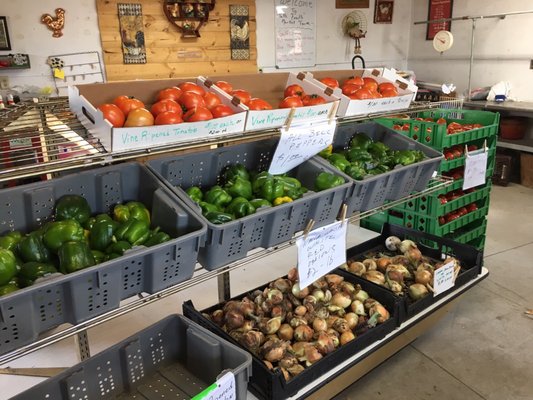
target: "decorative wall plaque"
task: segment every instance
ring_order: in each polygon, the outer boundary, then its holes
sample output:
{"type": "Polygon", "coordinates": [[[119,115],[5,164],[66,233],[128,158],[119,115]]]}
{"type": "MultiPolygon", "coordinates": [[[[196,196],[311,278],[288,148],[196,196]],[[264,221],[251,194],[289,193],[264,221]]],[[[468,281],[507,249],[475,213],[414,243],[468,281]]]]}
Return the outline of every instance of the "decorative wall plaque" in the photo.
{"type": "Polygon", "coordinates": [[[142,8],[141,4],[118,3],[118,10],[120,29],[120,33],[122,45],[124,64],[145,64],[147,61],[146,57],[145,40],[143,28],[142,13],[142,8]]]}
{"type": "Polygon", "coordinates": [[[231,56],[231,60],[250,60],[249,37],[249,7],[246,5],[230,5],[230,34],[231,56]]]}
{"type": "Polygon", "coordinates": [[[165,14],[171,23],[172,22],[181,32],[181,38],[195,38],[200,37],[199,29],[208,21],[209,16],[209,12],[213,10],[215,5],[215,0],[194,1],[174,0],[164,0],[163,5],[165,14]]]}

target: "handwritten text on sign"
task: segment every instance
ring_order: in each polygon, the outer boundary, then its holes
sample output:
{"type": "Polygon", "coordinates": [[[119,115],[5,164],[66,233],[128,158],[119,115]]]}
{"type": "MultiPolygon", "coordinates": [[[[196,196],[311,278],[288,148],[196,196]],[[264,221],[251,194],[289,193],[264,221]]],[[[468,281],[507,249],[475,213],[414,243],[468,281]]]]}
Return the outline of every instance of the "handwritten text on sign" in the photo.
{"type": "Polygon", "coordinates": [[[346,246],[347,222],[339,221],[312,231],[306,237],[301,237],[297,239],[299,283],[301,290],[332,270],[346,262],[346,246]]]}
{"type": "Polygon", "coordinates": [[[326,122],[316,123],[309,123],[296,126],[292,126],[287,130],[281,129],[281,137],[275,152],[269,169],[269,173],[274,174],[280,174],[289,171],[315,155],[332,143],[335,130],[337,124],[326,122]]]}
{"type": "Polygon", "coordinates": [[[455,264],[454,261],[451,261],[439,268],[434,271],[434,283],[433,287],[434,291],[434,296],[438,295],[453,287],[455,283],[455,279],[454,268],[455,264]]]}
{"type": "Polygon", "coordinates": [[[462,189],[465,190],[477,186],[484,184],[486,181],[486,176],[488,155],[486,151],[482,149],[473,152],[469,152],[465,159],[464,176],[463,186],[462,189]]]}
{"type": "Polygon", "coordinates": [[[216,383],[212,385],[208,388],[203,391],[199,394],[192,398],[192,400],[236,400],[236,393],[235,378],[233,373],[227,371],[221,378],[217,379],[216,383]]]}

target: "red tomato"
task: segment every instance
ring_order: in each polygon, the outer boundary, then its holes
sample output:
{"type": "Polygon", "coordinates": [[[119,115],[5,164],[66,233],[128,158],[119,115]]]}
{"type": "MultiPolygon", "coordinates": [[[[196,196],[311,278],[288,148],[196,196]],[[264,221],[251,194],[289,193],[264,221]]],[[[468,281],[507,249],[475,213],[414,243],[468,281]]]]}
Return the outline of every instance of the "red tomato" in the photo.
{"type": "Polygon", "coordinates": [[[319,80],[319,81],[327,86],[332,88],[336,88],[339,87],[339,83],[336,79],[329,77],[325,77],[319,80]]]}
{"type": "Polygon", "coordinates": [[[220,80],[220,81],[215,82],[215,85],[225,92],[229,94],[233,91],[233,88],[231,84],[225,81],[220,80]]]}
{"type": "Polygon", "coordinates": [[[382,97],[386,98],[390,97],[394,97],[398,96],[398,91],[395,89],[382,89],[380,93],[382,97]]]}
{"type": "Polygon", "coordinates": [[[441,117],[442,118],[438,118],[436,122],[438,124],[446,125],[447,123],[446,119],[441,117]]]}
{"type": "Polygon", "coordinates": [[[468,151],[474,151],[478,149],[478,146],[473,144],[472,145],[468,145],[468,151]]]}
{"type": "Polygon", "coordinates": [[[283,99],[279,105],[279,108],[285,108],[302,107],[303,103],[300,96],[296,95],[292,95],[294,96],[288,96],[283,99]]]}
{"type": "Polygon", "coordinates": [[[469,212],[466,207],[463,207],[459,208],[456,212],[460,217],[461,215],[461,217],[465,215],[469,212]]]}
{"type": "Polygon", "coordinates": [[[455,212],[452,212],[446,215],[446,223],[452,222],[453,221],[461,217],[462,216],[455,212]]]}
{"type": "Polygon", "coordinates": [[[364,80],[360,77],[354,77],[347,79],[344,83],[343,81],[343,86],[349,84],[354,84],[359,86],[363,86],[364,82],[364,80]]]}
{"type": "Polygon", "coordinates": [[[453,155],[454,155],[454,158],[458,158],[462,157],[463,153],[459,150],[456,148],[454,148],[451,150],[453,155]]]}
{"type": "Polygon", "coordinates": [[[294,84],[287,86],[284,91],[284,97],[297,96],[301,97],[305,95],[304,89],[299,85],[297,84],[294,84]]]}
{"type": "Polygon", "coordinates": [[[158,114],[155,119],[154,124],[156,125],[177,124],[178,124],[183,122],[181,108],[179,112],[165,111],[158,114]]]}
{"type": "Polygon", "coordinates": [[[374,97],[371,91],[370,90],[363,87],[363,88],[360,89],[355,93],[354,94],[355,99],[361,100],[366,99],[371,99],[374,97]]]}
{"type": "Polygon", "coordinates": [[[264,100],[259,98],[252,98],[247,105],[248,106],[250,110],[270,110],[273,108],[271,104],[264,100]]]}
{"type": "Polygon", "coordinates": [[[163,89],[158,92],[157,98],[158,102],[159,100],[168,99],[176,101],[178,100],[182,93],[181,89],[177,87],[172,87],[164,89],[163,89]]]}
{"type": "Polygon", "coordinates": [[[445,159],[448,160],[453,160],[455,158],[453,152],[449,151],[445,151],[444,154],[445,159]]]}
{"type": "Polygon", "coordinates": [[[205,107],[205,101],[202,95],[198,94],[199,93],[192,92],[188,91],[190,92],[184,92],[178,100],[178,103],[187,110],[200,106],[201,107],[205,107]]]}
{"type": "Polygon", "coordinates": [[[242,89],[236,89],[232,91],[231,94],[236,97],[245,105],[247,105],[251,99],[251,95],[250,92],[247,91],[242,89]]]}
{"type": "Polygon", "coordinates": [[[364,77],[362,78],[365,84],[366,83],[375,83],[377,86],[378,82],[374,78],[370,77],[364,77]]]}
{"type": "Polygon", "coordinates": [[[438,219],[439,225],[444,225],[446,222],[446,220],[444,216],[440,216],[438,219]]]}
{"type": "Polygon", "coordinates": [[[200,107],[194,107],[189,110],[184,114],[183,119],[187,122],[193,122],[204,121],[208,120],[213,119],[213,115],[212,114],[207,108],[199,106],[200,107]]]}
{"type": "Polygon", "coordinates": [[[178,85],[178,86],[182,91],[183,92],[188,92],[188,91],[196,93],[200,95],[201,96],[205,95],[205,90],[200,86],[195,83],[191,82],[183,82],[178,85]]]}
{"type": "Polygon", "coordinates": [[[126,127],[130,127],[149,126],[154,125],[154,118],[151,112],[144,108],[138,108],[129,112],[126,120],[124,126],[126,127]]]}
{"type": "Polygon", "coordinates": [[[144,108],[145,106],[143,102],[135,98],[126,96],[118,96],[118,97],[114,99],[113,104],[117,105],[121,110],[124,114],[126,118],[127,117],[129,112],[136,109],[140,108],[144,108]]]}
{"type": "Polygon", "coordinates": [[[218,118],[227,116],[235,114],[232,108],[226,105],[222,104],[221,104],[214,107],[210,110],[213,116],[213,118],[218,118]]]}
{"type": "Polygon", "coordinates": [[[439,195],[438,198],[440,202],[440,204],[446,204],[448,201],[444,195],[439,195]]]}
{"type": "Polygon", "coordinates": [[[153,104],[150,110],[154,116],[155,117],[157,117],[160,113],[165,112],[174,112],[182,114],[182,109],[180,105],[176,101],[169,99],[163,99],[153,104]]]}
{"type": "Polygon", "coordinates": [[[397,91],[396,87],[395,86],[392,82],[385,82],[378,84],[378,91],[381,92],[385,90],[393,90],[397,91]]]}
{"type": "Polygon", "coordinates": [[[378,85],[376,81],[371,78],[363,78],[364,80],[363,88],[365,88],[373,92],[377,92],[378,88],[378,85]],[[368,80],[371,79],[373,80],[368,80]]]}
{"type": "Polygon", "coordinates": [[[398,124],[394,124],[392,128],[394,130],[401,130],[402,126],[398,124]]]}
{"type": "Polygon", "coordinates": [[[471,203],[467,205],[466,208],[468,212],[473,212],[478,210],[478,207],[476,203],[471,203]]]}
{"type": "Polygon", "coordinates": [[[102,104],[97,107],[103,114],[104,118],[108,120],[112,125],[114,127],[121,127],[124,125],[125,119],[124,113],[122,111],[118,106],[114,104],[106,103],[107,104],[102,104]]]}
{"type": "Polygon", "coordinates": [[[342,93],[348,96],[354,95],[357,91],[361,89],[362,86],[353,84],[344,84],[342,87],[342,93]]]}
{"type": "Polygon", "coordinates": [[[215,93],[211,92],[205,92],[207,93],[203,96],[205,103],[206,107],[210,110],[217,105],[221,104],[221,100],[219,96],[215,93]]]}
{"type": "Polygon", "coordinates": [[[310,95],[304,95],[302,98],[302,102],[304,106],[312,106],[326,103],[326,101],[322,96],[314,94],[310,95]]]}
{"type": "Polygon", "coordinates": [[[406,123],[402,125],[401,130],[404,131],[410,131],[410,125],[406,123]]]}

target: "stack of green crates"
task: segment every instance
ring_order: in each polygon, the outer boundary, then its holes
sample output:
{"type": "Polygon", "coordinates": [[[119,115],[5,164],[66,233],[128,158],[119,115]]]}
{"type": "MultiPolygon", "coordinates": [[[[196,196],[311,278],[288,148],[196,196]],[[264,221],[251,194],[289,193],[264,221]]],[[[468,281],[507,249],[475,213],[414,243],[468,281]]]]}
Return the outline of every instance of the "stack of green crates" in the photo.
{"type": "MultiPolygon", "coordinates": [[[[465,154],[457,156],[457,150],[453,159],[444,159],[437,173],[446,176],[456,175],[453,184],[431,194],[408,201],[397,207],[384,211],[361,220],[361,226],[380,233],[382,225],[386,222],[411,228],[441,237],[451,238],[458,242],[472,245],[482,251],[484,247],[491,188],[491,178],[495,163],[496,143],[499,124],[499,114],[485,111],[437,109],[422,112],[410,119],[394,118],[378,118],[378,122],[401,133],[444,153],[456,149],[475,146],[481,149],[486,142],[488,149],[486,184],[462,192],[463,179],[459,175],[465,163],[465,154]],[[447,126],[452,122],[463,124],[479,124],[483,126],[457,133],[447,134],[447,126]],[[432,122],[440,118],[444,118],[447,124],[432,122]]],[[[425,245],[432,246],[432,242],[425,245]]]]}

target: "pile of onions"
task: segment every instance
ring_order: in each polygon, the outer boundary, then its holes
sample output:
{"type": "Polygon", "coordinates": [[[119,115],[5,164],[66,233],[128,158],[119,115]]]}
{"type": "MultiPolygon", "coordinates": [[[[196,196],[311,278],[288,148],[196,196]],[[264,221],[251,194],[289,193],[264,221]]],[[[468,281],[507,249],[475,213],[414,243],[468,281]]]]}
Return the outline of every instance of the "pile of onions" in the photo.
{"type": "Polygon", "coordinates": [[[344,280],[342,276],[334,274],[327,275],[305,288],[300,288],[297,279],[297,271],[293,268],[286,277],[271,282],[262,290],[257,290],[238,300],[231,300],[221,305],[219,309],[204,315],[219,326],[233,338],[255,355],[262,359],[267,368],[274,370],[279,369],[287,381],[337,348],[355,339],[369,329],[388,320],[390,316],[389,311],[375,299],[371,298],[360,286],[344,280]]]}

